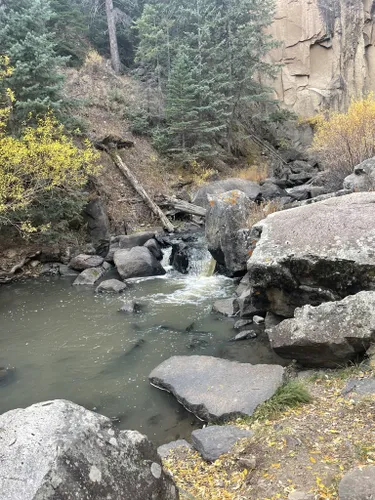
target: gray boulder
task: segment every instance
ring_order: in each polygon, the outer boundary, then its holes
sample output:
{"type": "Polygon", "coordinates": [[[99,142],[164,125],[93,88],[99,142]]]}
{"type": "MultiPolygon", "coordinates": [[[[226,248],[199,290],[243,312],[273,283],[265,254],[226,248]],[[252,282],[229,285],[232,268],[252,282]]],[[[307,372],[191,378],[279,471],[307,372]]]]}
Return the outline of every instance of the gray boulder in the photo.
{"type": "Polygon", "coordinates": [[[246,273],[246,263],[249,256],[248,252],[250,233],[248,220],[255,204],[242,192],[238,190],[234,190],[210,198],[210,205],[207,211],[206,218],[206,237],[209,251],[217,262],[224,266],[229,276],[234,276],[246,273]]]}
{"type": "Polygon", "coordinates": [[[226,425],[224,426],[211,426],[193,431],[191,436],[194,448],[200,453],[203,459],[212,462],[216,460],[222,455],[229,452],[238,441],[245,438],[250,438],[253,432],[242,429],[233,425],[226,425]]]}
{"type": "Polygon", "coordinates": [[[246,319],[242,320],[237,320],[235,323],[233,328],[236,330],[240,330],[245,327],[246,327],[254,322],[250,319],[246,319]]]}
{"type": "Polygon", "coordinates": [[[141,312],[142,310],[142,304],[138,303],[135,301],[131,301],[124,303],[120,309],[119,310],[120,313],[129,314],[136,314],[141,312]]]}
{"type": "Polygon", "coordinates": [[[91,286],[93,285],[104,275],[105,271],[103,267],[95,267],[97,268],[93,268],[87,269],[81,272],[75,280],[73,284],[74,285],[87,285],[91,286]]]}
{"type": "Polygon", "coordinates": [[[257,406],[273,396],[277,389],[283,382],[284,369],[277,365],[252,365],[248,363],[240,363],[214,357],[193,355],[195,356],[175,356],[170,358],[153,370],[149,377],[151,384],[159,388],[169,391],[190,411],[203,420],[216,422],[231,417],[246,415],[252,415],[257,406]]]}
{"type": "Polygon", "coordinates": [[[25,409],[12,410],[0,416],[0,458],[1,462],[0,483],[0,496],[2,500],[89,500],[93,499],[102,500],[174,500],[178,498],[178,493],[171,479],[163,472],[160,461],[155,449],[146,437],[134,431],[119,431],[108,418],[91,412],[69,401],[55,400],[34,405],[25,409]]]}
{"type": "Polygon", "coordinates": [[[238,302],[237,304],[237,299],[230,298],[228,299],[222,299],[215,302],[213,306],[213,312],[215,312],[223,315],[229,317],[235,317],[239,311],[238,302]]]}
{"type": "Polygon", "coordinates": [[[357,192],[374,190],[375,186],[375,157],[365,161],[354,167],[353,173],[345,178],[343,184],[344,189],[357,192]]]}
{"type": "Polygon", "coordinates": [[[214,197],[232,190],[237,190],[243,192],[249,200],[255,201],[261,199],[261,188],[257,183],[237,178],[228,178],[230,179],[220,180],[206,184],[200,187],[193,197],[192,203],[205,208],[209,208],[210,204],[210,198],[214,197]]]}
{"type": "Polygon", "coordinates": [[[141,232],[128,235],[120,235],[114,238],[110,243],[118,243],[120,249],[130,249],[135,247],[142,246],[149,240],[155,238],[155,231],[144,231],[146,232],[141,232]]]}
{"type": "Polygon", "coordinates": [[[244,330],[231,339],[231,341],[239,341],[253,339],[257,337],[257,333],[255,331],[251,330],[244,330]]]}
{"type": "Polygon", "coordinates": [[[142,277],[162,275],[167,274],[161,264],[149,250],[149,249],[143,246],[141,247],[137,246],[128,250],[119,250],[114,253],[114,262],[122,279],[126,279],[138,277],[142,277]]]}
{"type": "Polygon", "coordinates": [[[250,315],[259,312],[269,311],[284,317],[293,317],[295,308],[308,304],[317,305],[327,301],[339,300],[358,291],[375,289],[375,208],[375,193],[355,193],[275,213],[253,226],[252,235],[258,234],[258,241],[248,262],[249,282],[245,306],[240,304],[242,314],[250,315]]]}
{"type": "Polygon", "coordinates": [[[359,398],[362,396],[371,395],[375,395],[375,378],[367,378],[363,379],[349,379],[345,387],[342,392],[345,396],[352,398],[359,398]]]}
{"type": "Polygon", "coordinates": [[[339,485],[339,496],[340,500],[375,500],[375,466],[366,466],[368,467],[358,468],[349,472],[344,476],[339,485]]]}
{"type": "Polygon", "coordinates": [[[282,198],[288,196],[287,192],[279,186],[271,179],[266,179],[261,185],[261,194],[262,200],[273,200],[277,198],[282,198]]]}
{"type": "Polygon", "coordinates": [[[365,352],[375,340],[375,292],[361,292],[353,296],[349,296],[341,301],[324,303],[316,307],[307,305],[302,308],[296,309],[294,319],[288,319],[267,331],[272,347],[279,356],[289,359],[295,359],[305,366],[324,367],[336,367],[354,359],[365,352]]]}
{"type": "Polygon", "coordinates": [[[176,452],[192,450],[192,446],[185,440],[181,439],[179,440],[173,441],[169,443],[162,445],[157,448],[157,452],[160,458],[162,459],[166,459],[172,453],[176,453],[176,452]]]}
{"type": "Polygon", "coordinates": [[[144,246],[149,249],[149,250],[154,256],[157,260],[161,261],[163,258],[163,253],[159,244],[155,239],[150,239],[149,241],[148,239],[144,245],[144,246]]]}
{"type": "Polygon", "coordinates": [[[105,260],[101,257],[96,255],[92,255],[80,254],[72,259],[69,263],[69,267],[77,271],[82,271],[86,269],[97,267],[101,266],[105,260]]]}
{"type": "Polygon", "coordinates": [[[125,283],[120,281],[116,279],[109,279],[111,280],[106,280],[100,283],[96,290],[97,293],[112,292],[120,293],[124,291],[127,287],[125,283]]]}

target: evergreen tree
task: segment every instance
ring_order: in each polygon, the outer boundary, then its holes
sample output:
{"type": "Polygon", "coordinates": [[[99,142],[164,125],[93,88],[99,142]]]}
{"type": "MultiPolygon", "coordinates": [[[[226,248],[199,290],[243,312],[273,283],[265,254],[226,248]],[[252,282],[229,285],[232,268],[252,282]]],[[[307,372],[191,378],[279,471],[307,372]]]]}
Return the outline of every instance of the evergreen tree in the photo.
{"type": "Polygon", "coordinates": [[[50,23],[51,28],[54,33],[54,39],[56,46],[56,53],[64,57],[69,56],[69,65],[78,66],[83,63],[89,50],[88,29],[89,17],[80,0],[50,0],[50,5],[53,12],[50,23]]]}
{"type": "Polygon", "coordinates": [[[53,34],[48,27],[52,17],[52,11],[48,2],[44,0],[5,0],[5,4],[0,11],[0,46],[5,55],[9,56],[13,72],[9,79],[9,85],[14,92],[16,99],[14,109],[14,122],[20,123],[28,119],[31,113],[34,117],[44,115],[50,110],[59,115],[62,103],[61,91],[63,82],[63,77],[59,71],[59,67],[65,60],[56,55],[53,34]]]}

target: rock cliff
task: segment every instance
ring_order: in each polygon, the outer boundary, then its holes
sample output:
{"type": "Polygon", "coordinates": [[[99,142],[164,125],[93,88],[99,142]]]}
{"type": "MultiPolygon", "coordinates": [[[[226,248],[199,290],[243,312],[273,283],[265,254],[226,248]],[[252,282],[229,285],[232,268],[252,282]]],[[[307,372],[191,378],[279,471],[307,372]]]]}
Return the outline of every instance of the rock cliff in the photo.
{"type": "Polygon", "coordinates": [[[286,107],[303,117],[309,117],[322,110],[327,109],[345,110],[353,97],[357,97],[368,91],[375,90],[375,0],[277,0],[276,16],[271,31],[274,38],[282,43],[270,56],[274,62],[282,63],[282,67],[274,84],[276,94],[286,107]]]}

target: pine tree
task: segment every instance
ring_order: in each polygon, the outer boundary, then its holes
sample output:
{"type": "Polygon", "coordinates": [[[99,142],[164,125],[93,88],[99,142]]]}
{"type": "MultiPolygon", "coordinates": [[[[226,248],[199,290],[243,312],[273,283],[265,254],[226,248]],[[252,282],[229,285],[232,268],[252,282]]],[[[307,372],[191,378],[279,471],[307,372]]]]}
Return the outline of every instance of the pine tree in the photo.
{"type": "Polygon", "coordinates": [[[9,85],[15,93],[16,99],[14,110],[14,121],[19,123],[28,119],[31,113],[34,117],[45,115],[50,109],[58,116],[62,105],[61,91],[63,82],[63,77],[59,70],[59,66],[64,62],[63,58],[56,55],[53,35],[48,26],[52,17],[52,11],[48,2],[44,0],[6,0],[4,6],[0,11],[0,46],[2,50],[10,59],[10,63],[13,68],[12,74],[9,80],[9,85]]]}

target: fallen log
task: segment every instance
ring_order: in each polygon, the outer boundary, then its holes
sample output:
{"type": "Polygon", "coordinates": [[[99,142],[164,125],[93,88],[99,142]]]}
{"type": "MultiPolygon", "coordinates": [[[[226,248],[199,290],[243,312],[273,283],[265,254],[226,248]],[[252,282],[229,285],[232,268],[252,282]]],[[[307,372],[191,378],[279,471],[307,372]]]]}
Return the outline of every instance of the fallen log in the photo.
{"type": "Polygon", "coordinates": [[[173,225],[168,219],[157,204],[152,200],[143,187],[139,182],[134,175],[126,165],[118,154],[113,151],[109,152],[109,153],[113,161],[118,168],[124,176],[141,197],[147,204],[155,215],[159,218],[162,223],[163,227],[169,232],[174,232],[175,229],[173,225]]]}
{"type": "Polygon", "coordinates": [[[163,195],[163,199],[160,203],[162,206],[174,208],[175,213],[184,213],[201,217],[206,217],[206,209],[202,207],[192,204],[184,200],[175,197],[171,197],[163,195]]]}

